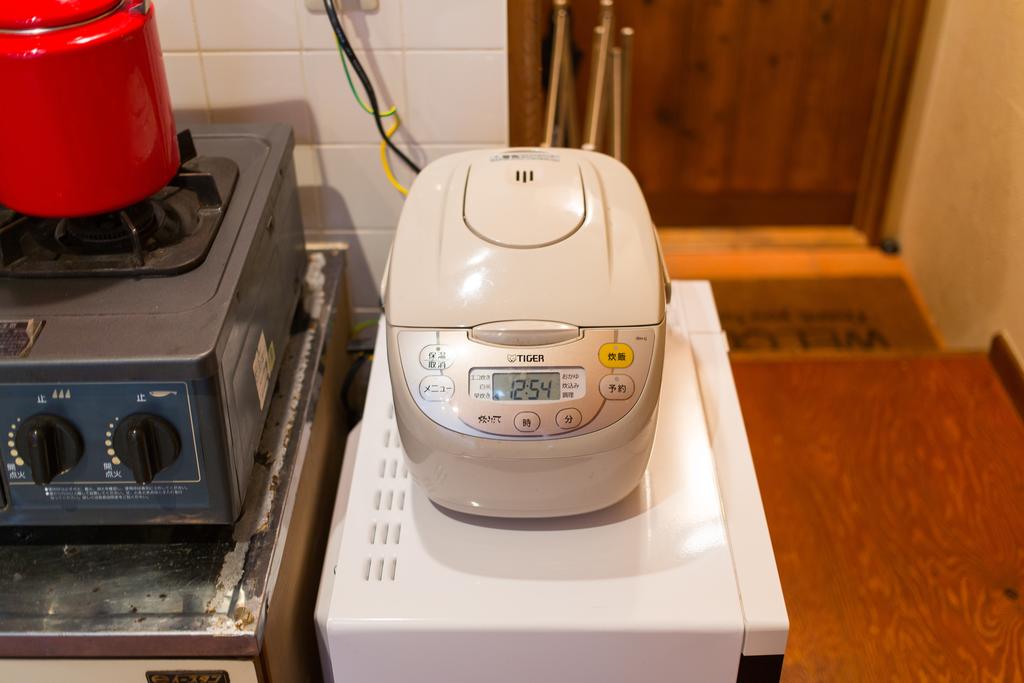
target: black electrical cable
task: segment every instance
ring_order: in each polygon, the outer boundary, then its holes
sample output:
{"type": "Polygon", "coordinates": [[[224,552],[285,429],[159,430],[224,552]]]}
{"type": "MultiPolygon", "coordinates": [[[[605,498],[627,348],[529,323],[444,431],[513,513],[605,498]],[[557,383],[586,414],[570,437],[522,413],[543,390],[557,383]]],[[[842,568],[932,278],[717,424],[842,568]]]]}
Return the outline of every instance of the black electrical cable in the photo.
{"type": "Polygon", "coordinates": [[[371,82],[348,40],[336,11],[332,0],[324,0],[324,5],[333,30],[342,50],[352,66],[365,90],[371,106],[378,131],[381,137],[390,149],[411,169],[417,173],[421,171],[420,167],[416,164],[392,142],[385,131],[375,90],[371,82]]]}

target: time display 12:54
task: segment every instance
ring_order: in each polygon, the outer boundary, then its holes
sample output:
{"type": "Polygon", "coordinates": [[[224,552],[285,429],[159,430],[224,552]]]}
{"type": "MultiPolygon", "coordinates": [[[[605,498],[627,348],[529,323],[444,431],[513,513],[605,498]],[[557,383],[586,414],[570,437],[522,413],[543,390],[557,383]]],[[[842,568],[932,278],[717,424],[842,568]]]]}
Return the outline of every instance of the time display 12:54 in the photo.
{"type": "Polygon", "coordinates": [[[497,401],[544,400],[560,400],[560,382],[561,376],[559,372],[510,372],[508,373],[494,373],[492,380],[492,399],[497,401]]]}

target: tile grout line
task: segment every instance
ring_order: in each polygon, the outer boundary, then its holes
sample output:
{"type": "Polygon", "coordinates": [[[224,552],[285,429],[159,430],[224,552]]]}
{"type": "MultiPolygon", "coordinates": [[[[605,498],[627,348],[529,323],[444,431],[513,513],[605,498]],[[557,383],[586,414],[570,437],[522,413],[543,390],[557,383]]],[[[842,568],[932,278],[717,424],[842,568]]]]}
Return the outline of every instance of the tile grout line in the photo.
{"type": "Polygon", "coordinates": [[[502,90],[504,97],[503,117],[504,121],[504,136],[502,146],[508,147],[510,143],[510,128],[511,124],[510,115],[510,99],[511,101],[509,74],[509,50],[508,27],[509,18],[508,13],[508,5],[506,2],[502,10],[503,21],[502,26],[503,43],[500,50],[502,58],[502,90]]]}
{"type": "MultiPolygon", "coordinates": [[[[317,172],[319,184],[313,187],[315,194],[310,212],[314,215],[308,217],[313,224],[312,230],[323,230],[325,226],[323,204],[324,171],[319,152],[319,131],[316,125],[311,107],[307,107],[306,111],[307,123],[311,140],[308,145],[312,156],[312,164],[317,172]]],[[[293,7],[300,48],[299,57],[300,74],[304,94],[308,103],[312,101],[304,54],[304,47],[305,41],[301,25],[303,18],[301,14],[302,8],[302,0],[294,0],[293,7]]],[[[311,226],[306,225],[307,216],[303,215],[303,232],[307,233],[311,230],[311,226]]],[[[300,145],[296,141],[296,152],[300,145]]]]}
{"type": "Polygon", "coordinates": [[[298,36],[298,44],[301,52],[305,52],[306,35],[302,28],[304,20],[303,11],[305,9],[303,0],[294,0],[293,5],[293,9],[296,21],[296,29],[298,36]]]}
{"type": "Polygon", "coordinates": [[[212,110],[204,57],[202,48],[200,43],[197,14],[195,4],[195,0],[189,0],[189,7],[193,33],[198,58],[200,67],[200,75],[206,114],[207,123],[212,123],[212,110]]]}
{"type": "MultiPolygon", "coordinates": [[[[398,4],[400,38],[401,42],[401,86],[403,94],[403,102],[412,123],[411,115],[416,110],[411,101],[411,92],[409,88],[407,37],[406,27],[405,6],[406,0],[400,0],[398,4]]],[[[418,153],[423,154],[423,144],[410,144],[406,142],[406,146],[410,148],[410,158],[416,158],[412,155],[418,153]]],[[[407,125],[405,133],[410,131],[407,125]]],[[[396,135],[396,144],[398,140],[396,135]]]]}
{"type": "MultiPolygon", "coordinates": [[[[200,49],[200,52],[208,56],[216,57],[229,56],[235,57],[242,56],[300,56],[304,52],[300,49],[278,50],[279,49],[269,50],[239,49],[224,50],[220,49],[200,49]]],[[[174,54],[169,52],[167,54],[174,54]]]]}
{"type": "MultiPolygon", "coordinates": [[[[284,54],[300,52],[313,53],[335,53],[336,49],[321,47],[307,47],[301,44],[296,48],[277,48],[261,49],[257,47],[222,48],[203,48],[199,46],[197,38],[197,49],[163,49],[162,52],[168,54],[189,53],[199,51],[211,54],[284,54]]],[[[400,48],[391,47],[381,48],[353,47],[356,53],[402,54],[464,54],[471,53],[504,54],[505,50],[501,48],[400,48]]],[[[194,25],[197,20],[193,19],[194,25]]]]}
{"type": "MultiPolygon", "coordinates": [[[[420,149],[426,150],[434,148],[464,148],[468,151],[481,148],[498,148],[507,146],[506,142],[501,140],[469,141],[429,141],[417,140],[415,146],[420,149]]],[[[343,150],[347,149],[362,150],[376,150],[379,146],[379,140],[375,142],[371,141],[332,142],[322,142],[300,143],[305,146],[313,146],[326,150],[343,150]]]]}
{"type": "Polygon", "coordinates": [[[334,235],[332,236],[364,234],[375,235],[393,234],[397,230],[397,225],[390,225],[388,226],[360,227],[330,228],[325,228],[320,230],[312,231],[314,237],[325,235],[334,235]]]}
{"type": "Polygon", "coordinates": [[[296,0],[293,4],[293,15],[296,21],[296,31],[300,48],[298,52],[298,57],[300,74],[300,78],[302,82],[302,91],[306,99],[307,106],[303,108],[307,133],[311,144],[315,144],[319,143],[319,130],[317,129],[310,103],[313,101],[309,86],[309,80],[306,73],[306,66],[301,47],[303,43],[301,32],[299,25],[300,18],[299,13],[299,4],[301,0],[296,0]]]}

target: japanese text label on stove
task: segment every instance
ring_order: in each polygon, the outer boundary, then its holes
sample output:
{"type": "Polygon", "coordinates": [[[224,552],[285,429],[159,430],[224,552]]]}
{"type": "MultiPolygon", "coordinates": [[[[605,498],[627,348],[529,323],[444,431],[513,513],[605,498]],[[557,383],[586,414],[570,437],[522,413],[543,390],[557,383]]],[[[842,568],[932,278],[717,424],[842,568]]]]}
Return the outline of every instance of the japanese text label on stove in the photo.
{"type": "Polygon", "coordinates": [[[0,321],[0,358],[18,358],[25,357],[29,354],[45,323],[40,320],[29,320],[25,321],[0,321]]]}

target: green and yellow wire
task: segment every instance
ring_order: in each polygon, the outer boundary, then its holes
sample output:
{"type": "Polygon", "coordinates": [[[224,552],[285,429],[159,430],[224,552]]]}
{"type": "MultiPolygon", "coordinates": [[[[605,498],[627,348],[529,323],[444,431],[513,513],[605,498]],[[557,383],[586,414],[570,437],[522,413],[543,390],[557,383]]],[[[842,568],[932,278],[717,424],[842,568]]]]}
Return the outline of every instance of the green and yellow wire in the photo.
{"type": "MultiPolygon", "coordinates": [[[[387,153],[387,141],[382,141],[380,145],[380,159],[385,174],[391,185],[403,195],[408,195],[408,189],[401,184],[394,175],[390,165],[387,153]]],[[[345,74],[353,96],[361,108],[368,114],[374,115],[373,109],[364,102],[355,86],[350,74],[346,57],[339,41],[338,47],[345,74]]],[[[388,111],[379,112],[382,118],[393,117],[393,124],[386,132],[386,136],[389,140],[400,127],[401,123],[396,107],[392,106],[388,111]]]]}
{"type": "Polygon", "coordinates": [[[363,331],[374,327],[378,324],[378,320],[374,318],[375,319],[369,319],[356,324],[352,327],[351,334],[353,337],[357,336],[363,331]]]}

